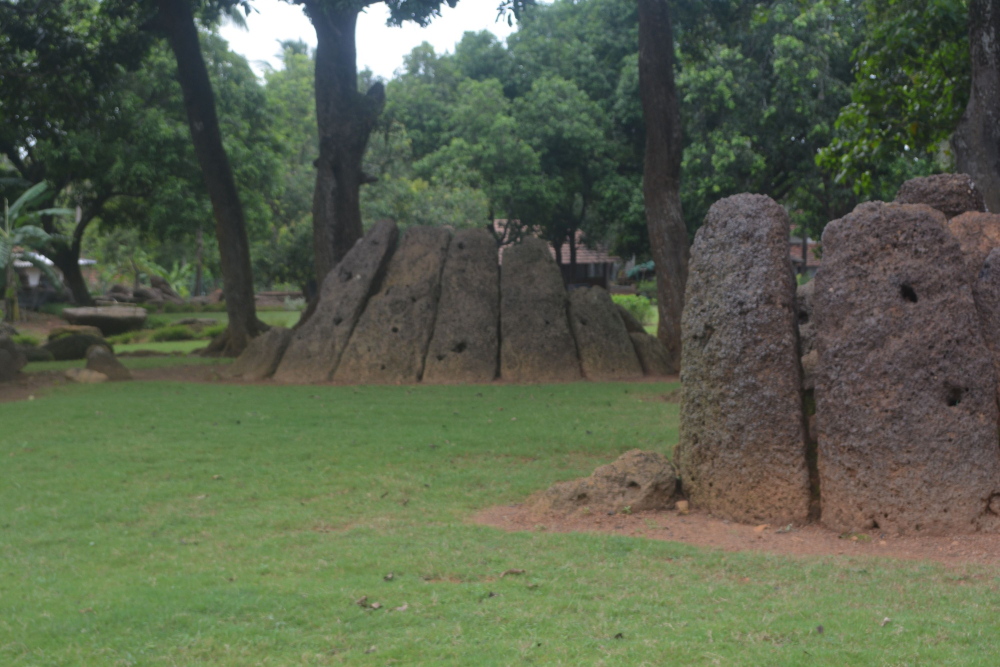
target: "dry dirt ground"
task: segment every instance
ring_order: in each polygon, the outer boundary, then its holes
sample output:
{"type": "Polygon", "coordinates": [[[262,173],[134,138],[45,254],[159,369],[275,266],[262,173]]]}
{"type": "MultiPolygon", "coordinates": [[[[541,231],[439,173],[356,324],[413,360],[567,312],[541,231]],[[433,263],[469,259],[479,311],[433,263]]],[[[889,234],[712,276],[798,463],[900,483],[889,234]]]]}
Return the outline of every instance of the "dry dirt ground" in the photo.
{"type": "Polygon", "coordinates": [[[629,515],[539,514],[525,505],[508,505],[489,508],[475,515],[473,522],[512,531],[588,532],[641,537],[679,542],[729,551],[751,551],[793,556],[839,555],[854,556],[877,556],[896,559],[929,560],[955,566],[967,564],[1000,565],[1000,535],[983,534],[948,537],[914,536],[891,536],[877,533],[871,534],[841,535],[816,524],[801,526],[752,526],[733,523],[695,512],[683,516],[674,510],[642,512],[629,515]]]}
{"type": "MultiPolygon", "coordinates": [[[[64,371],[40,371],[42,372],[21,373],[16,381],[0,383],[0,403],[28,400],[50,388],[69,384],[64,371]]],[[[223,381],[234,382],[223,375],[221,367],[210,365],[191,365],[144,369],[131,369],[135,381],[217,382],[223,381]]]]}

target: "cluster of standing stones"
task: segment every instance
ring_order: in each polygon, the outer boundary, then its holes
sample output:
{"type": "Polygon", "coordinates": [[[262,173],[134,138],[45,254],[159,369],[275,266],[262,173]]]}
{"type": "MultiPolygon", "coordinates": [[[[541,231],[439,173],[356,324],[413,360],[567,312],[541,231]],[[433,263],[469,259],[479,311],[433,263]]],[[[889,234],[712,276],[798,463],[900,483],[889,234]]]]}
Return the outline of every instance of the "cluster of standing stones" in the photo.
{"type": "Polygon", "coordinates": [[[784,209],[766,196],[743,194],[721,200],[712,207],[693,244],[683,318],[681,439],[675,457],[684,491],[693,506],[734,521],[798,523],[816,518],[833,530],[912,534],[951,534],[1000,530],[1000,449],[998,403],[1000,368],[1000,215],[985,213],[982,196],[967,175],[941,175],[906,182],[893,203],[869,202],[827,225],[822,237],[822,266],[813,280],[797,288],[788,253],[789,220],[784,209]]]}
{"type": "Polygon", "coordinates": [[[254,339],[233,366],[232,375],[255,381],[269,377],[284,383],[484,383],[499,379],[516,382],[628,379],[668,374],[671,370],[664,347],[600,287],[578,288],[568,292],[547,244],[533,237],[504,249],[501,267],[496,242],[486,229],[451,230],[438,227],[410,227],[401,234],[393,221],[376,223],[325,278],[314,314],[297,330],[274,328],[254,339]]]}

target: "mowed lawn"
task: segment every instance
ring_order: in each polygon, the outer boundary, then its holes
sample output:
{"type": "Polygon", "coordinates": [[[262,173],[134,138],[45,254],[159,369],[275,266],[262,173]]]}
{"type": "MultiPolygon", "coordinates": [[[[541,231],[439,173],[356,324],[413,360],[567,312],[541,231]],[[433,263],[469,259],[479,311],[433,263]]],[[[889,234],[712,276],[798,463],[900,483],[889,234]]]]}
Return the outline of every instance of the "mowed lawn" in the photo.
{"type": "Polygon", "coordinates": [[[666,542],[597,534],[506,533],[469,523],[471,513],[494,504],[517,502],[556,481],[583,475],[632,447],[670,452],[677,439],[677,405],[661,398],[677,385],[584,383],[553,386],[286,387],[133,382],[56,388],[27,403],[0,404],[0,665],[891,665],[996,665],[1000,654],[1000,578],[996,569],[839,557],[796,558],[719,552],[666,542]],[[355,603],[362,595],[381,609],[363,608],[355,603]],[[512,567],[526,572],[501,578],[512,567]]]}

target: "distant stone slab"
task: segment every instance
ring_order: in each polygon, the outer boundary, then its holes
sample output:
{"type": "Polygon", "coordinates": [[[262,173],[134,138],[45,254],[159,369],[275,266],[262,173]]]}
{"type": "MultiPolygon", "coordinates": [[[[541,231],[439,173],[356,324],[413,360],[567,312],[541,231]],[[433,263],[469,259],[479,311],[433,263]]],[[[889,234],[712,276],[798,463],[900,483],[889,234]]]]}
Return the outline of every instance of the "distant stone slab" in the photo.
{"type": "Polygon", "coordinates": [[[234,377],[240,377],[245,380],[258,381],[271,377],[275,372],[292,339],[292,331],[286,328],[276,326],[252,339],[245,350],[235,361],[229,369],[230,374],[234,377]]]}
{"type": "Polygon", "coordinates": [[[925,204],[941,212],[949,219],[969,211],[986,211],[982,193],[976,186],[971,177],[966,174],[938,174],[930,176],[915,178],[904,182],[896,195],[895,202],[909,204],[925,204]]]}
{"type": "Polygon", "coordinates": [[[497,245],[492,235],[484,229],[467,229],[458,231],[450,243],[441,282],[441,293],[434,330],[426,358],[423,381],[433,383],[465,382],[470,383],[483,383],[493,381],[497,374],[500,305],[499,272],[497,261],[497,245]]]}
{"type": "Polygon", "coordinates": [[[666,348],[656,337],[644,332],[634,332],[629,335],[644,374],[645,376],[660,377],[673,375],[672,363],[666,348]]]}
{"type": "Polygon", "coordinates": [[[892,534],[951,534],[1000,529],[1000,448],[998,444],[997,379],[980,327],[965,258],[942,213],[925,206],[875,203],[864,203],[844,218],[829,223],[823,235],[823,267],[816,279],[816,325],[820,362],[815,393],[819,433],[819,472],[823,522],[836,531],[875,530],[892,534]]]}
{"type": "Polygon", "coordinates": [[[147,318],[147,312],[144,308],[116,306],[92,307],[68,308],[63,310],[61,316],[71,324],[98,327],[105,336],[113,335],[141,329],[147,318]]]}
{"type": "Polygon", "coordinates": [[[570,323],[576,343],[582,369],[585,377],[592,380],[630,379],[642,376],[643,372],[633,344],[622,318],[610,296],[603,287],[595,286],[574,289],[569,294],[570,323]]]}
{"type": "Polygon", "coordinates": [[[582,377],[575,342],[570,331],[567,314],[567,295],[560,272],[552,257],[547,243],[535,237],[529,237],[518,243],[505,249],[501,271],[501,378],[513,382],[545,382],[578,380],[582,377]]]}
{"type": "Polygon", "coordinates": [[[274,376],[280,382],[312,383],[329,381],[340,360],[344,350],[373,290],[382,276],[397,243],[398,229],[393,221],[380,221],[348,252],[340,263],[329,273],[324,281],[316,310],[307,322],[293,334],[274,376]]]}
{"type": "Polygon", "coordinates": [[[410,227],[405,232],[395,253],[392,257],[379,291],[371,297],[357,324],[334,374],[334,381],[348,383],[398,384],[418,382],[422,376],[425,357],[433,330],[441,286],[441,275],[451,236],[449,229],[438,227],[410,227]]]}
{"type": "Polygon", "coordinates": [[[721,199],[711,207],[692,247],[682,324],[682,398],[680,442],[676,454],[684,489],[694,507],[706,509],[716,516],[746,522],[802,522],[808,518],[810,494],[795,317],[795,284],[788,251],[789,223],[786,210],[767,196],[743,194],[721,199]]]}

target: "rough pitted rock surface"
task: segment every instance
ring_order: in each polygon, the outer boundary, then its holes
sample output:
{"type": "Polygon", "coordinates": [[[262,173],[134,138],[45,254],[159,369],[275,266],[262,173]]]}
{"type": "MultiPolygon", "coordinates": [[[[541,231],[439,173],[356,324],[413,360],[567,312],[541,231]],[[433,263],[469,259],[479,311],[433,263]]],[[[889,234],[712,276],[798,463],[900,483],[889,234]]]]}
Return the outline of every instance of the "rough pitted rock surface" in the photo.
{"type": "Polygon", "coordinates": [[[645,376],[659,377],[671,375],[672,365],[666,349],[656,337],[644,332],[636,332],[628,334],[631,340],[641,367],[645,376]]]}
{"type": "Polygon", "coordinates": [[[478,383],[489,382],[496,378],[499,340],[499,268],[497,262],[497,245],[492,235],[484,229],[466,229],[456,233],[449,246],[441,281],[441,294],[433,335],[427,353],[423,378],[427,382],[461,382],[478,383]]]}
{"type": "Polygon", "coordinates": [[[587,508],[592,512],[619,512],[628,507],[630,512],[664,509],[671,506],[677,490],[677,475],[674,467],[666,457],[659,453],[635,449],[625,453],[612,463],[597,468],[591,476],[581,479],[558,483],[540,495],[535,504],[535,510],[566,512],[587,508]]]}
{"type": "Polygon", "coordinates": [[[316,310],[307,322],[293,333],[291,340],[275,374],[276,381],[308,383],[330,380],[372,291],[376,289],[397,243],[398,229],[393,221],[380,221],[346,254],[341,262],[329,273],[324,281],[316,310]]]}
{"type": "Polygon", "coordinates": [[[334,381],[350,383],[376,383],[393,384],[418,382],[422,376],[424,361],[433,330],[441,286],[441,275],[451,236],[450,231],[440,227],[410,227],[405,232],[391,260],[379,291],[371,297],[357,324],[334,375],[334,381]]]}
{"type": "Polygon", "coordinates": [[[230,367],[230,372],[232,376],[254,381],[266,379],[274,374],[287,349],[292,338],[292,330],[282,327],[271,327],[268,331],[252,339],[245,350],[230,367]]]}
{"type": "Polygon", "coordinates": [[[966,174],[939,174],[930,176],[915,178],[904,182],[896,195],[895,203],[906,204],[926,204],[941,212],[949,219],[969,211],[984,211],[985,207],[982,192],[978,190],[970,176],[966,174]]]}
{"type": "Polygon", "coordinates": [[[172,288],[167,280],[157,275],[150,275],[150,282],[152,287],[159,291],[163,299],[179,304],[184,303],[184,299],[172,288]]]}
{"type": "Polygon", "coordinates": [[[823,235],[823,268],[816,278],[817,344],[821,360],[815,393],[819,432],[819,471],[823,522],[836,531],[877,529],[887,533],[949,534],[1000,529],[1000,519],[989,507],[1000,492],[1000,450],[998,446],[997,379],[980,329],[963,252],[947,228],[943,214],[926,206],[876,203],[861,204],[851,214],[828,224],[823,235]]]}
{"type": "Polygon", "coordinates": [[[645,333],[645,329],[639,320],[626,308],[620,304],[616,303],[615,306],[626,328],[629,333],[645,333]]]}
{"type": "Polygon", "coordinates": [[[54,359],[58,361],[79,360],[86,358],[88,350],[93,346],[98,345],[110,348],[112,347],[102,338],[85,334],[72,334],[48,342],[42,348],[52,354],[54,359]]]}
{"type": "Polygon", "coordinates": [[[952,218],[947,225],[957,240],[966,258],[966,263],[973,278],[977,276],[991,250],[1000,246],[1000,215],[996,214],[980,212],[967,212],[952,218]]]}
{"type": "Polygon", "coordinates": [[[536,237],[528,237],[521,242],[505,249],[501,271],[501,378],[514,382],[542,382],[579,380],[581,375],[575,342],[570,331],[567,313],[567,296],[560,271],[550,253],[548,244],[536,237]]]}
{"type": "Polygon", "coordinates": [[[78,334],[84,334],[94,336],[100,338],[104,338],[100,329],[94,326],[78,325],[64,325],[55,327],[49,331],[48,338],[50,341],[67,335],[78,334]]]}
{"type": "Polygon", "coordinates": [[[682,324],[682,399],[680,443],[675,458],[692,507],[707,509],[717,516],[745,522],[800,522],[807,519],[810,497],[796,329],[795,286],[788,249],[789,223],[785,209],[766,196],[743,194],[726,198],[712,205],[692,247],[682,324]]]}
{"type": "Polygon", "coordinates": [[[593,380],[627,379],[641,376],[643,371],[624,323],[607,291],[599,286],[576,288],[569,293],[570,307],[569,311],[571,328],[575,339],[582,369],[586,378],[593,380]]]}
{"type": "Polygon", "coordinates": [[[4,335],[0,335],[0,381],[5,382],[15,379],[20,370],[25,366],[28,360],[21,350],[17,346],[10,337],[4,335]]]}
{"type": "MultiPolygon", "coordinates": [[[[1000,379],[1000,248],[994,248],[989,254],[984,262],[973,286],[974,299],[984,338],[991,355],[996,376],[1000,379]]],[[[998,404],[1000,404],[1000,384],[998,384],[998,404]]]]}
{"type": "Polygon", "coordinates": [[[127,381],[132,379],[132,375],[128,368],[121,364],[114,355],[105,347],[101,345],[94,345],[88,352],[86,358],[86,369],[104,374],[110,381],[127,381]]]}
{"type": "Polygon", "coordinates": [[[147,312],[144,308],[116,306],[108,307],[93,307],[67,308],[62,311],[62,315],[71,325],[85,325],[98,327],[105,336],[118,334],[141,329],[147,318],[147,312]]]}
{"type": "Polygon", "coordinates": [[[161,304],[165,301],[165,295],[157,289],[153,287],[139,287],[133,291],[133,297],[138,303],[161,304]]]}

